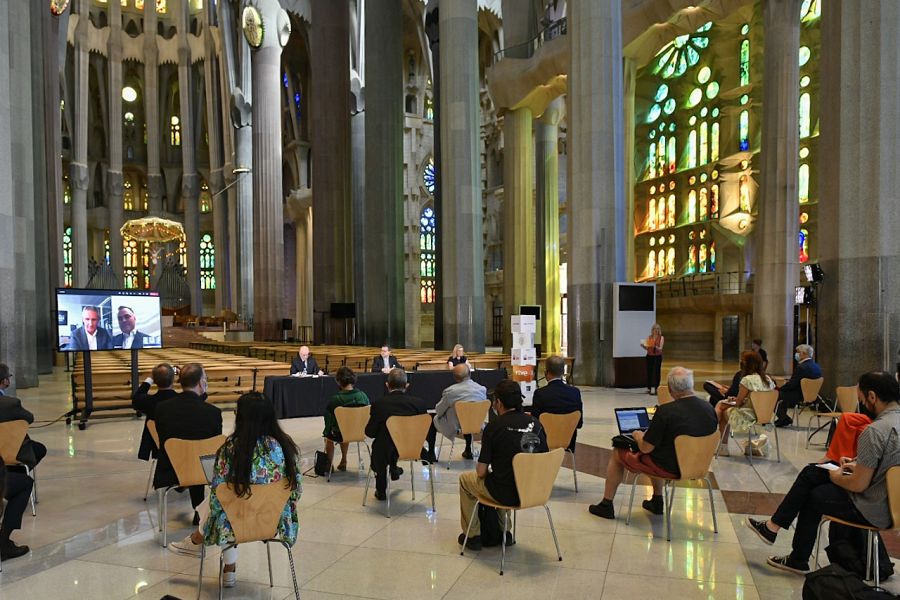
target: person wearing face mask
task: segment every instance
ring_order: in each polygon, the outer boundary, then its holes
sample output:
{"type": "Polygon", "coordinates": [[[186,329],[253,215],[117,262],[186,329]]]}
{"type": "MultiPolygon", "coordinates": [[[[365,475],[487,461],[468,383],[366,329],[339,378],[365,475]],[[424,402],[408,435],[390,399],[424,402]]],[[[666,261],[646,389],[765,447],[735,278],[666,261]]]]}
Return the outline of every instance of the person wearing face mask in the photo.
{"type": "MultiPolygon", "coordinates": [[[[168,439],[173,438],[188,440],[199,440],[213,437],[222,434],[222,416],[219,408],[206,402],[207,392],[207,377],[202,365],[198,363],[189,363],[180,370],[179,382],[183,392],[156,405],[155,418],[160,444],[157,466],[154,477],[154,488],[158,489],[177,485],[178,479],[174,469],[165,451],[165,444],[168,439]]],[[[204,485],[189,487],[192,505],[196,509],[204,499],[204,485]]],[[[199,516],[195,511],[194,525],[199,524],[199,516]]]]}
{"type": "Polygon", "coordinates": [[[816,379],[822,376],[821,367],[813,360],[814,352],[812,347],[805,344],[796,346],[794,357],[797,362],[791,377],[781,388],[779,392],[779,400],[776,413],[777,418],[775,422],[776,427],[785,427],[792,424],[792,420],[788,415],[788,410],[803,402],[803,395],[800,381],[804,379],[816,379]]]}

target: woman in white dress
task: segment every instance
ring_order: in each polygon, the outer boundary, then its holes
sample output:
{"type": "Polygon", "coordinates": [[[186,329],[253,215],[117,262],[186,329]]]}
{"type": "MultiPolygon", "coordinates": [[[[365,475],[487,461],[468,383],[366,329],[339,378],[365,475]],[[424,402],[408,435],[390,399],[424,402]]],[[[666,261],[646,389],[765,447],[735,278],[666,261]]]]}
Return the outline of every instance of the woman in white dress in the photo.
{"type": "Polygon", "coordinates": [[[758,353],[751,351],[746,351],[741,354],[740,364],[742,376],[740,382],[738,395],[721,401],[715,407],[719,422],[720,433],[724,433],[726,427],[730,426],[733,432],[740,433],[746,432],[756,423],[756,417],[750,398],[752,392],[775,390],[775,385],[771,378],[766,374],[761,357],[758,353]]]}

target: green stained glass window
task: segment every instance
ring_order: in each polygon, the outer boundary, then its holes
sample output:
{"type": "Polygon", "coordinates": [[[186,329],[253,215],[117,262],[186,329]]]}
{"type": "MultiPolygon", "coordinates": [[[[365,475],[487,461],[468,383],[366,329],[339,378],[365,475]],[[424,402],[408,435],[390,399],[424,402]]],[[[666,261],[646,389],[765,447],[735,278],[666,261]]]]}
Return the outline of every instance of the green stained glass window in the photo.
{"type": "Polygon", "coordinates": [[[700,154],[699,161],[700,165],[704,165],[708,162],[709,154],[709,133],[707,120],[700,123],[699,144],[699,150],[700,154]]]}
{"type": "Polygon", "coordinates": [[[809,202],[809,186],[810,170],[808,164],[805,163],[800,165],[798,173],[798,192],[799,200],[800,204],[809,202]]]}
{"type": "Polygon", "coordinates": [[[719,91],[719,84],[714,81],[708,84],[706,88],[706,95],[708,99],[713,99],[718,95],[719,91]]]}
{"type": "Polygon", "coordinates": [[[660,75],[665,79],[670,79],[680,77],[691,67],[699,62],[700,54],[709,44],[709,39],[707,33],[712,27],[712,23],[708,22],[692,34],[685,34],[677,37],[671,42],[662,48],[657,54],[657,62],[653,72],[660,75]]]}
{"type": "Polygon", "coordinates": [[[658,88],[654,98],[656,102],[661,102],[667,97],[669,89],[667,84],[663,83],[658,88]]]}
{"type": "Polygon", "coordinates": [[[749,24],[744,23],[746,24],[743,24],[740,31],[741,35],[747,35],[749,32],[750,27],[749,24]]]}
{"type": "Polygon", "coordinates": [[[656,177],[656,143],[652,141],[649,147],[647,167],[647,178],[651,178],[651,179],[656,177]]]}
{"type": "Polygon", "coordinates": [[[719,158],[719,122],[715,122],[711,124],[710,137],[710,161],[715,163],[719,158]]]}
{"type": "Polygon", "coordinates": [[[62,238],[63,259],[64,273],[64,287],[73,287],[73,243],[72,226],[67,226],[64,230],[62,238]]]}
{"type": "Polygon", "coordinates": [[[821,0],[803,0],[800,11],[801,17],[801,22],[807,23],[815,20],[821,17],[821,0]]]}
{"type": "Polygon", "coordinates": [[[691,130],[688,136],[688,141],[686,150],[688,159],[687,164],[687,168],[690,169],[697,167],[696,153],[697,139],[697,134],[696,130],[691,130]]]}
{"type": "Polygon", "coordinates": [[[804,93],[800,96],[799,107],[799,130],[801,138],[805,138],[810,136],[811,128],[810,99],[810,93],[804,93]]]}
{"type": "Polygon", "coordinates": [[[687,107],[691,108],[697,105],[702,100],[703,96],[703,91],[699,88],[694,88],[691,92],[687,103],[687,107]]]}
{"type": "Polygon", "coordinates": [[[690,190],[688,198],[688,222],[691,223],[695,222],[697,219],[697,194],[695,190],[690,190]]]}
{"type": "Polygon", "coordinates": [[[740,64],[739,68],[740,72],[740,85],[742,86],[749,85],[750,81],[750,40],[745,39],[741,42],[740,49],[740,64]]]}
{"type": "Polygon", "coordinates": [[[806,88],[804,87],[808,87],[811,81],[810,77],[808,75],[804,75],[800,80],[800,86],[806,88]]]}
{"type": "Polygon", "coordinates": [[[805,46],[801,46],[799,50],[799,66],[803,66],[807,64],[811,56],[811,52],[809,47],[805,46]]]}
{"type": "Polygon", "coordinates": [[[668,139],[668,147],[667,151],[668,159],[668,171],[670,174],[675,172],[676,168],[676,162],[677,158],[676,153],[676,140],[675,136],[670,136],[668,139]]]}
{"type": "Polygon", "coordinates": [[[663,110],[667,115],[671,115],[674,111],[677,105],[674,98],[670,98],[664,103],[663,110]]]}
{"type": "Polygon", "coordinates": [[[662,110],[659,104],[653,104],[650,109],[647,116],[647,123],[652,123],[656,121],[660,117],[662,110]]]}
{"type": "Polygon", "coordinates": [[[704,84],[710,79],[711,75],[711,70],[708,66],[704,66],[699,70],[697,78],[699,83],[704,84]]]}
{"type": "Polygon", "coordinates": [[[212,233],[207,232],[201,235],[200,246],[200,277],[201,289],[216,289],[215,270],[215,248],[212,233]]]}
{"type": "Polygon", "coordinates": [[[420,216],[420,299],[422,303],[433,303],[435,299],[436,253],[436,222],[434,210],[430,207],[425,207],[420,216]]]}

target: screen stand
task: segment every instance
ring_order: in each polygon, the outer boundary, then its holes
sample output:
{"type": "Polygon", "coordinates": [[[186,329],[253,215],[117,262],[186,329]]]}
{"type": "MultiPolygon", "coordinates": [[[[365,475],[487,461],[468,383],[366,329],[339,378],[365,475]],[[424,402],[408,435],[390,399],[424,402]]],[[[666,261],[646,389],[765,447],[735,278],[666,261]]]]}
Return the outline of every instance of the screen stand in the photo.
{"type": "Polygon", "coordinates": [[[139,357],[137,348],[131,348],[131,376],[132,396],[135,394],[139,385],[139,357]]]}
{"type": "Polygon", "coordinates": [[[84,399],[85,403],[80,421],[78,425],[79,430],[85,430],[88,419],[92,411],[93,400],[92,395],[92,378],[91,355],[91,351],[82,352],[84,367],[84,399]]]}

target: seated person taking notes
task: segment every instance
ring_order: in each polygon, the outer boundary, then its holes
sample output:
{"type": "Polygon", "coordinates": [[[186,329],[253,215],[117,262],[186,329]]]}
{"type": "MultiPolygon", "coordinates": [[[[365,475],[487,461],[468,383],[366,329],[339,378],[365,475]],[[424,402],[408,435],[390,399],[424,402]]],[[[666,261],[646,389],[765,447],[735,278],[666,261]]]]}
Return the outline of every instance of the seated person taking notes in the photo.
{"type": "Polygon", "coordinates": [[[319,367],[315,359],[310,356],[310,351],[309,347],[304,345],[299,348],[298,355],[292,359],[290,373],[292,375],[322,375],[323,371],[319,367]]]}

